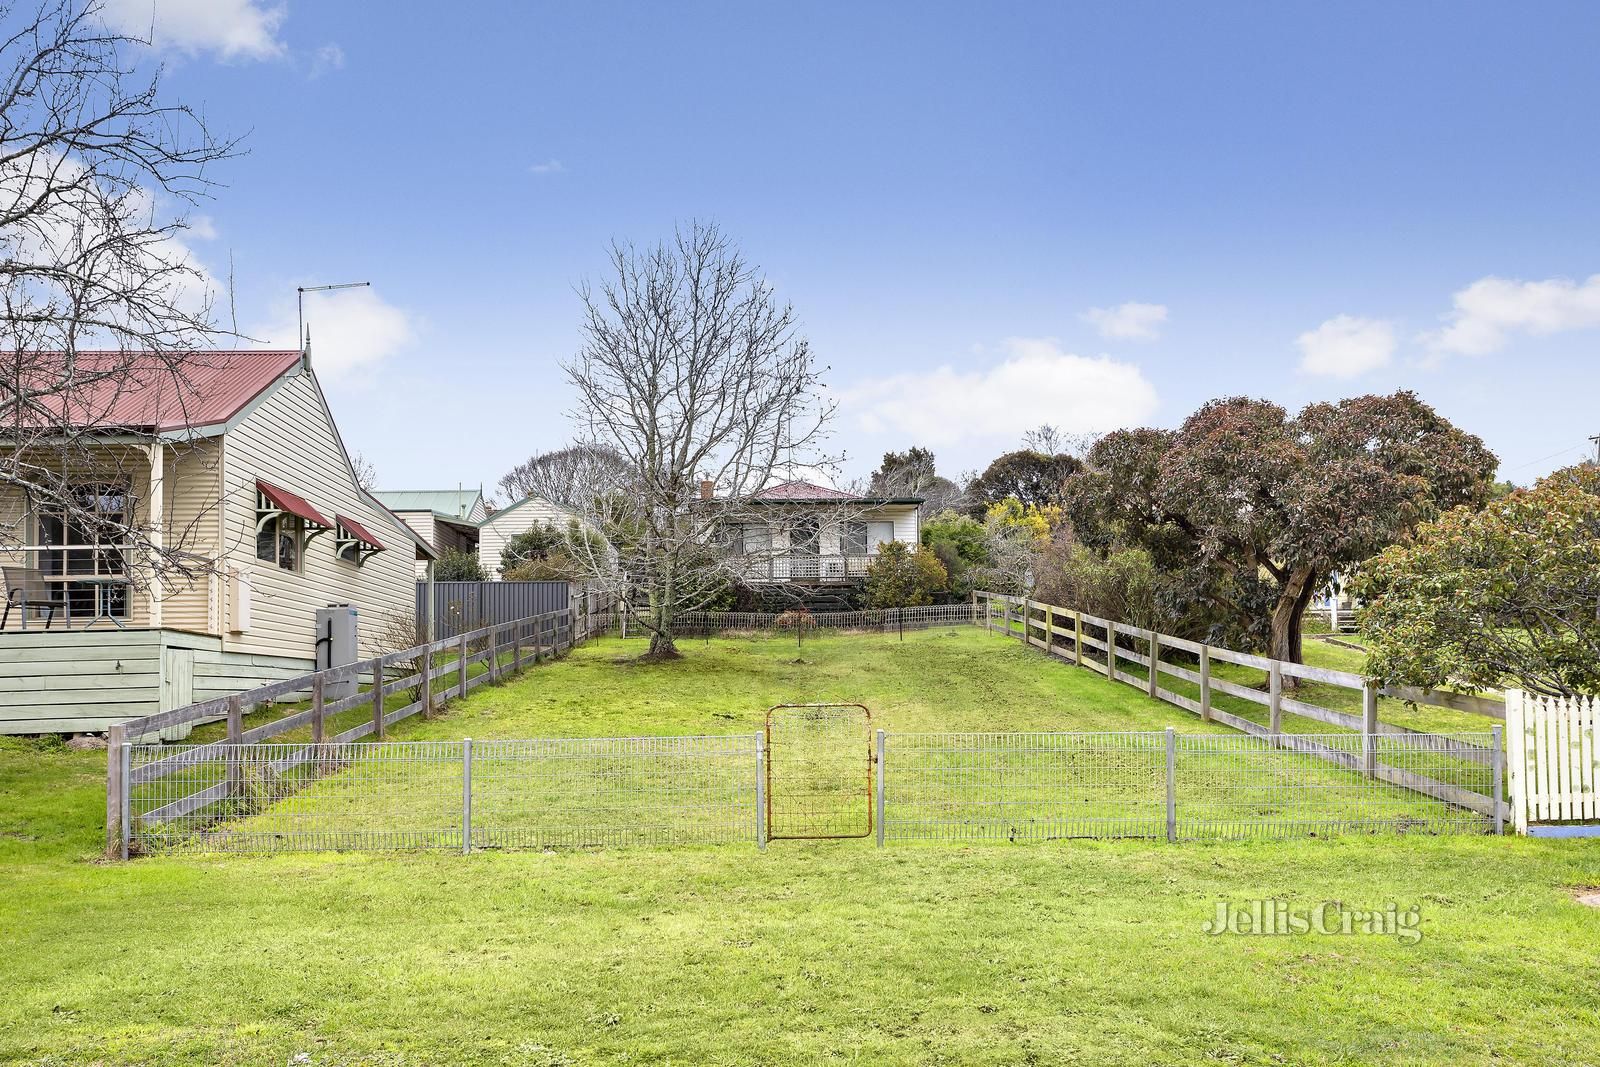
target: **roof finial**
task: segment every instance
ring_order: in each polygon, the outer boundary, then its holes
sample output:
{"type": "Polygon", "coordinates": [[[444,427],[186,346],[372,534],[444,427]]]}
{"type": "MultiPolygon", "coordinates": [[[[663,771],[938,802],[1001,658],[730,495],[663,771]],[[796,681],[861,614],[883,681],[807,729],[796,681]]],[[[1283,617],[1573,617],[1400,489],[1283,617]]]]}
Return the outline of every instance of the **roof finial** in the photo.
{"type": "Polygon", "coordinates": [[[302,362],[305,370],[309,371],[311,368],[311,350],[310,327],[307,323],[304,330],[302,353],[302,362]]]}

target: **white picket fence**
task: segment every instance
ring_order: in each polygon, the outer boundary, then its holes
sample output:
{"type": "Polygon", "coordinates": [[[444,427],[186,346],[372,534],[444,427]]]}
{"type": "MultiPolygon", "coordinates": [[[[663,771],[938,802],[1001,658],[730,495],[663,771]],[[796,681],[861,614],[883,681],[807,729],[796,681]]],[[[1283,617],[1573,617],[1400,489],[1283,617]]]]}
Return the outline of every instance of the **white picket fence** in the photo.
{"type": "Polygon", "coordinates": [[[1573,822],[1600,820],[1600,701],[1593,697],[1552,698],[1511,689],[1506,695],[1506,740],[1508,748],[1509,782],[1516,830],[1527,835],[1530,823],[1573,822]]]}

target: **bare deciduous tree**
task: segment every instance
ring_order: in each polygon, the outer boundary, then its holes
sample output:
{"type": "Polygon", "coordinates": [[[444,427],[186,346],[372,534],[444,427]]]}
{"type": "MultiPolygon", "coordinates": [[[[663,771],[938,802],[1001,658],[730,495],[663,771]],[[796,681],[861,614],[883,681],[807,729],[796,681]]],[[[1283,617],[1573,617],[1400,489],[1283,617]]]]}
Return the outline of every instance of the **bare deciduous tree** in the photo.
{"type": "MultiPolygon", "coordinates": [[[[214,136],[199,113],[163,94],[159,71],[140,73],[149,61],[145,42],[108,30],[95,0],[46,0],[36,6],[0,6],[0,332],[0,486],[21,494],[30,513],[51,515],[97,542],[120,544],[145,561],[134,581],[171,572],[194,575],[210,564],[188,552],[184,537],[158,533],[149,508],[126,497],[132,474],[145,470],[158,430],[173,438],[170,411],[199,400],[189,376],[219,335],[212,313],[213,284],[182,244],[189,209],[213,188],[207,167],[236,153],[236,142],[214,136]],[[157,428],[142,412],[169,412],[157,428]]],[[[0,549],[14,550],[27,542],[23,523],[0,528],[0,549]]]]}
{"type": "Polygon", "coordinates": [[[623,458],[604,446],[577,444],[535,455],[503,475],[498,482],[510,504],[530,496],[537,496],[549,501],[571,501],[595,486],[622,486],[627,480],[628,463],[623,458]]]}
{"type": "Polygon", "coordinates": [[[729,578],[747,563],[731,534],[742,522],[771,520],[773,508],[751,500],[786,463],[812,469],[834,462],[820,453],[833,407],[820,398],[820,372],[792,312],[715,224],[693,223],[653,249],[612,246],[609,275],[600,285],[582,287],[584,347],[565,369],[579,396],[575,416],[585,447],[621,459],[621,479],[567,488],[559,502],[602,537],[603,552],[572,546],[595,583],[611,583],[625,605],[636,587],[647,594],[648,606],[638,620],[651,636],[649,658],[676,656],[675,621],[682,612],[704,607],[725,591],[729,578]],[[702,492],[702,482],[714,488],[714,499],[702,492]]]}

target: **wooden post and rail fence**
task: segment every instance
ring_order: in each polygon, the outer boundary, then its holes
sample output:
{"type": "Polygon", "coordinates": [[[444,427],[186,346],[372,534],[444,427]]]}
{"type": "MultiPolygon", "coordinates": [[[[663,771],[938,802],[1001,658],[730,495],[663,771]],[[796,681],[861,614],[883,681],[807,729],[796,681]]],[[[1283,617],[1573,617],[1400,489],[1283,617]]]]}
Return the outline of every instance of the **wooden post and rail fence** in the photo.
{"type": "Polygon", "coordinates": [[[302,728],[311,729],[310,743],[274,762],[273,769],[280,773],[318,758],[322,748],[343,745],[368,737],[382,741],[390,727],[419,712],[427,717],[449,700],[521,669],[567,651],[582,638],[576,631],[577,614],[571,607],[537,616],[496,624],[357,662],[299,676],[114,725],[108,730],[107,855],[126,859],[131,833],[130,790],[199,763],[223,759],[227,770],[220,782],[145,814],[148,819],[192,813],[236,794],[241,786],[236,750],[302,728]],[[131,768],[131,746],[173,727],[218,721],[226,721],[226,736],[217,742],[182,748],[171,756],[131,768]],[[246,730],[245,715],[277,702],[295,702],[308,699],[310,706],[246,730]],[[329,737],[327,719],[365,705],[372,713],[357,725],[329,737]],[[359,682],[365,677],[369,688],[336,700],[325,699],[330,684],[359,682]],[[418,698],[394,710],[386,710],[387,697],[417,688],[418,698]],[[474,675],[468,669],[482,662],[486,669],[474,675]]]}
{"type": "Polygon", "coordinates": [[[1267,739],[1276,746],[1324,759],[1383,781],[1491,817],[1498,833],[1512,806],[1500,799],[1505,767],[1501,724],[1507,716],[1505,699],[1384,685],[1358,674],[1273,659],[1197,642],[1023,597],[982,591],[973,593],[977,623],[1143,691],[1148,696],[1196,713],[1201,719],[1267,739]],[[1491,745],[1452,745],[1452,752],[1490,767],[1492,797],[1379,761],[1378,739],[1427,751],[1439,747],[1437,736],[1380,720],[1378,698],[1382,696],[1479,715],[1493,720],[1491,745]],[[1304,679],[1353,690],[1361,694],[1362,715],[1356,716],[1285,695],[1284,678],[1304,679]],[[1315,740],[1282,731],[1285,712],[1361,734],[1363,751],[1359,757],[1315,740]],[[1265,672],[1267,691],[1213,676],[1213,662],[1225,662],[1265,672]],[[1266,707],[1266,725],[1214,705],[1218,693],[1266,707]],[[1162,685],[1164,675],[1198,686],[1198,700],[1162,685]],[[1174,650],[1193,656],[1193,669],[1161,658],[1174,650]],[[1123,662],[1147,669],[1143,677],[1122,669],[1123,662]]]}

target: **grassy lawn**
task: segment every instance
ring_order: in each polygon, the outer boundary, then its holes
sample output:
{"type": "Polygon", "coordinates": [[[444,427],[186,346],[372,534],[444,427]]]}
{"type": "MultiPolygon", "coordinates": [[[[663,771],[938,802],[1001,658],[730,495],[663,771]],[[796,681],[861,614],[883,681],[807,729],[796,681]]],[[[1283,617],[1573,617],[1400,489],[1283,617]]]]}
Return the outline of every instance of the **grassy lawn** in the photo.
{"type": "MultiPolygon", "coordinates": [[[[1177,846],[1124,842],[874,848],[867,842],[545,852],[150,858],[123,865],[98,864],[105,756],[30,742],[0,741],[0,911],[7,996],[0,1006],[0,1062],[203,1064],[378,1064],[1016,1064],[1589,1063],[1600,1045],[1600,912],[1574,902],[1575,888],[1600,885],[1600,843],[1416,836],[1177,846]],[[1201,930],[1218,905],[1265,897],[1305,908],[1328,899],[1352,908],[1420,907],[1421,941],[1379,935],[1211,936],[1201,930]]],[[[409,720],[395,734],[404,739],[753,732],[769,703],[861,699],[887,730],[1203,730],[1197,718],[998,637],[969,629],[870,639],[717,641],[686,646],[684,662],[642,668],[624,661],[638,647],[608,638],[506,685],[482,688],[434,721],[409,720]]]]}

